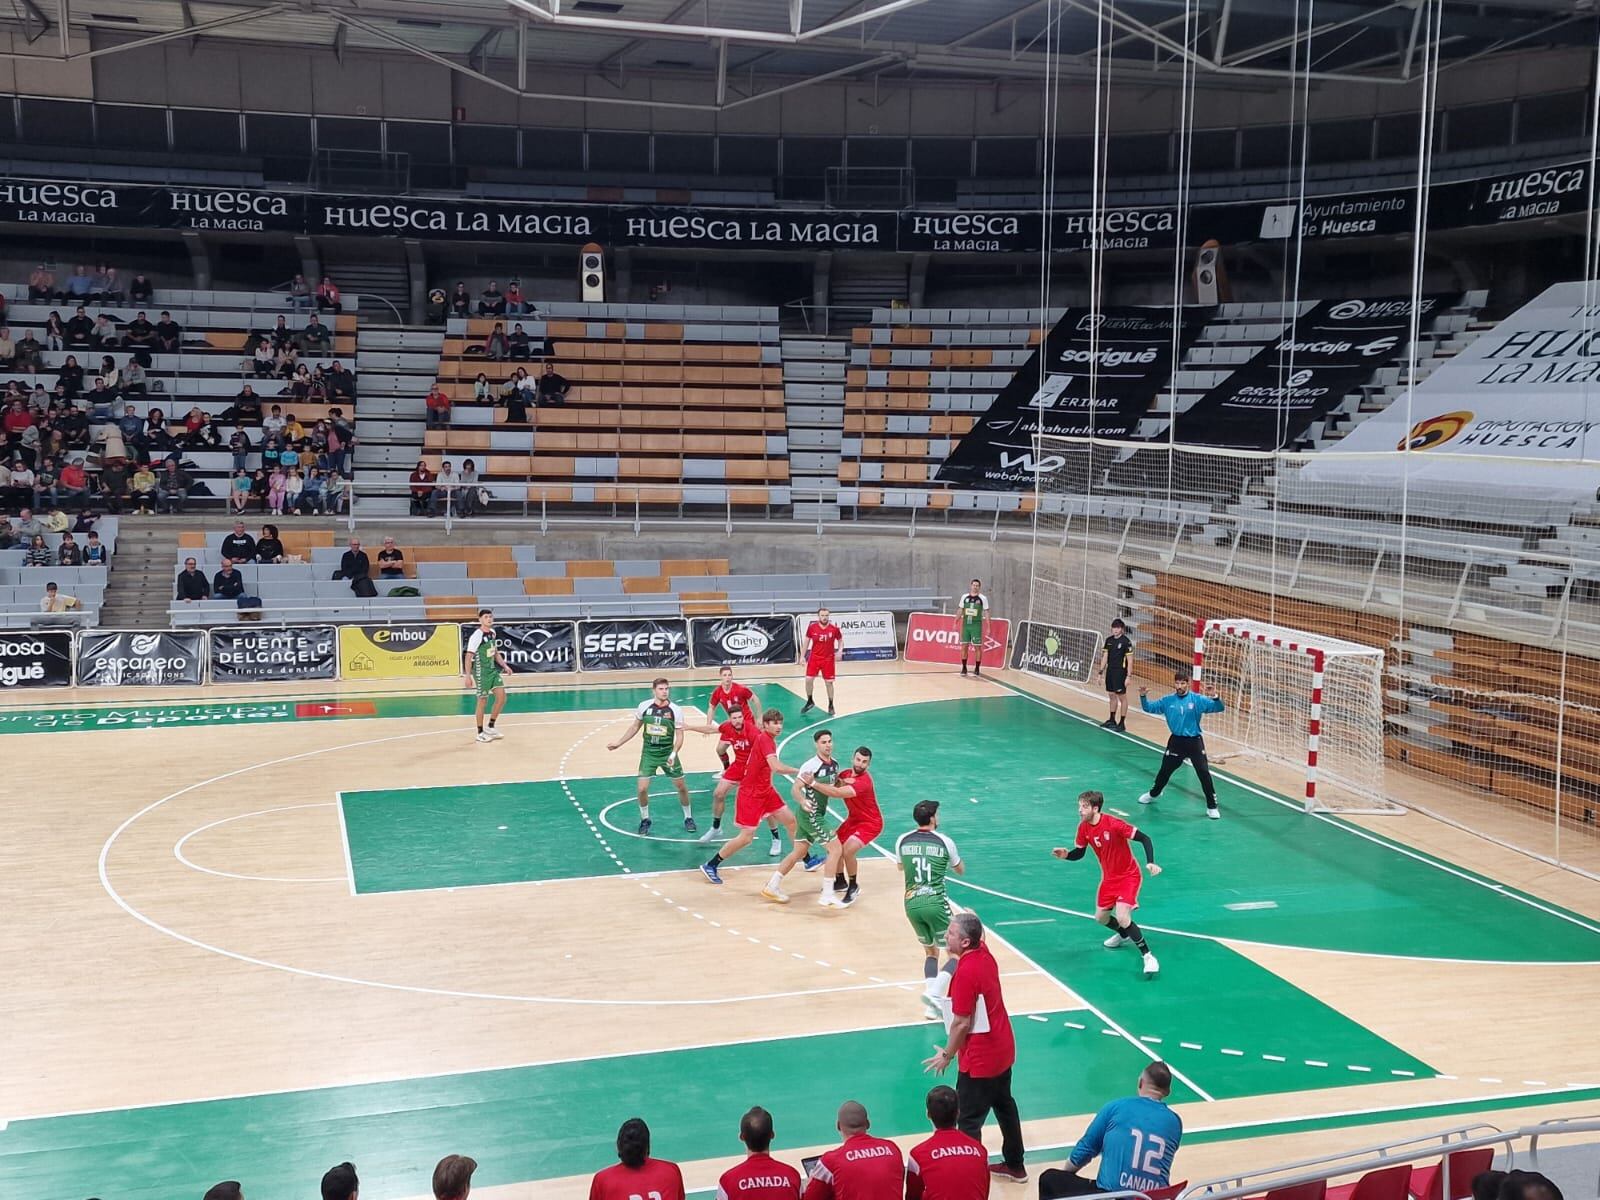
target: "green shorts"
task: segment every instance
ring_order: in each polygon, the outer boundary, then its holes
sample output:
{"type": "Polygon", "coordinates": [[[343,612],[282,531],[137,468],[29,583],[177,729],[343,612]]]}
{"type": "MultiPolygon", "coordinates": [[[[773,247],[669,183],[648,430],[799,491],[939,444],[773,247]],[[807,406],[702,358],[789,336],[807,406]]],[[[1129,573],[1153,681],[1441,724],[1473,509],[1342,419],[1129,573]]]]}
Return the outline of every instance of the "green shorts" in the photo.
{"type": "Polygon", "coordinates": [[[963,621],[960,632],[959,645],[981,645],[983,639],[982,622],[971,623],[963,621]]]}
{"type": "Polygon", "coordinates": [[[808,805],[802,800],[795,805],[796,827],[794,841],[808,841],[813,848],[825,846],[832,836],[824,818],[826,811],[826,799],[814,816],[808,805]]]}
{"type": "Polygon", "coordinates": [[[501,671],[496,669],[474,674],[473,679],[477,696],[487,696],[494,691],[503,687],[503,679],[501,671]]]}
{"type": "Polygon", "coordinates": [[[942,897],[924,897],[909,898],[905,902],[906,916],[917,936],[920,944],[924,946],[936,946],[942,943],[951,919],[951,912],[947,900],[942,897]]]}
{"type": "Polygon", "coordinates": [[[672,750],[658,750],[646,748],[641,752],[638,771],[638,778],[650,778],[659,773],[670,778],[682,778],[685,773],[680,759],[672,759],[672,750]]]}

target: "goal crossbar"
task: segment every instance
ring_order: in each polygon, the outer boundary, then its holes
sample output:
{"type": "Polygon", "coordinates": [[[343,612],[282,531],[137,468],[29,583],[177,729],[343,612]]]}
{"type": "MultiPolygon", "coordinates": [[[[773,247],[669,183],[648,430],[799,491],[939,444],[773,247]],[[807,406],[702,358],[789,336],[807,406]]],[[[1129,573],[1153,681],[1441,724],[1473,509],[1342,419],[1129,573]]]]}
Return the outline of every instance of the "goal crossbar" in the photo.
{"type": "MultiPolygon", "coordinates": [[[[1196,621],[1192,676],[1197,685],[1203,677],[1208,635],[1219,635],[1265,646],[1284,653],[1303,656],[1310,666],[1309,714],[1306,726],[1305,751],[1305,805],[1309,811],[1317,806],[1318,771],[1323,731],[1323,693],[1328,661],[1336,657],[1370,660],[1381,670],[1385,654],[1381,649],[1359,643],[1246,619],[1200,619],[1196,621]]],[[[1392,804],[1385,804],[1383,811],[1394,811],[1392,804]]]]}

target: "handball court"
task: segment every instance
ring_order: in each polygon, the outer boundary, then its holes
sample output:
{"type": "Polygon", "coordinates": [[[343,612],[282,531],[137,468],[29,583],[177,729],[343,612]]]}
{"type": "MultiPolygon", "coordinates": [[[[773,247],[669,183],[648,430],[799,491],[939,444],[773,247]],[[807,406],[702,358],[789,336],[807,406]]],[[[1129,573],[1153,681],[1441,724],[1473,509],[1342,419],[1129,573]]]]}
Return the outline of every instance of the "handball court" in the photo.
{"type": "MultiPolygon", "coordinates": [[[[425,1197],[433,1162],[448,1152],[478,1158],[475,1197],[583,1197],[625,1116],[649,1121],[657,1154],[682,1161],[691,1189],[707,1189],[738,1154],[737,1117],[754,1102],[775,1112],[778,1155],[792,1162],[834,1142],[832,1115],[841,1098],[864,1101],[879,1135],[923,1137],[921,1061],[943,1037],[920,1013],[921,955],[902,913],[897,866],[863,855],[861,900],[849,911],[819,908],[816,876],[790,875],[790,906],[764,904],[765,836],[724,869],[725,887],[713,888],[694,869],[711,851],[682,830],[669,784],[656,781],[653,838],[637,837],[632,777],[639,743],[606,752],[648,690],[645,677],[549,677],[513,688],[499,743],[474,742],[468,694],[447,688],[74,692],[0,709],[7,782],[0,1071],[0,1193],[40,1200],[167,1200],[236,1177],[253,1200],[302,1195],[330,1164],[352,1159],[373,1197],[425,1197]]],[[[891,847],[918,800],[933,797],[968,866],[950,896],[982,916],[999,959],[1020,1048],[1015,1084],[1034,1170],[1059,1160],[1101,1102],[1127,1092],[1151,1055],[1172,1063],[1187,1133],[1173,1177],[1195,1180],[1416,1131],[1489,1121],[1501,1126],[1600,1109],[1593,1001],[1600,983],[1600,886],[1419,815],[1342,819],[1304,814],[1293,774],[1243,760],[1218,772],[1223,821],[1208,822],[1187,767],[1155,807],[1141,808],[1165,729],[1134,711],[1126,736],[1098,729],[1099,701],[1010,672],[979,681],[900,663],[841,673],[838,717],[799,713],[801,681],[793,668],[744,678],[786,714],[783,760],[802,763],[817,727],[833,729],[837,757],[868,744],[891,847]],[[1139,917],[1163,970],[1146,982],[1133,950],[1107,951],[1090,917],[1098,868],[1050,858],[1074,834],[1076,793],[1088,787],[1152,835],[1165,874],[1145,883],[1139,917]]],[[[697,819],[708,827],[715,739],[689,734],[684,747],[697,819]]],[[[682,672],[673,699],[703,713],[713,673],[682,672]]]]}

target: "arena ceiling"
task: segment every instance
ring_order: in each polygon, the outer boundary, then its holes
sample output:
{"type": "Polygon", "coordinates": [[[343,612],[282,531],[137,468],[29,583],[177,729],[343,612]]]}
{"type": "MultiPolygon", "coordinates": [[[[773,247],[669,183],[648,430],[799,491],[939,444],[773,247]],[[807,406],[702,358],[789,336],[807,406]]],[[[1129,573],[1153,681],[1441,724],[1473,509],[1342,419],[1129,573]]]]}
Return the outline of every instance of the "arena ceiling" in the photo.
{"type": "MultiPolygon", "coordinates": [[[[939,77],[987,81],[1040,76],[1051,53],[1067,76],[1092,73],[1098,47],[1105,46],[1121,71],[1138,72],[1153,83],[1175,82],[1185,61],[1195,66],[1201,85],[1244,85],[1282,79],[1293,69],[1324,79],[1353,79],[1405,84],[1420,70],[1434,9],[1428,0],[914,0],[0,0],[0,18],[21,34],[10,57],[91,57],[182,38],[312,46],[341,55],[354,50],[402,51],[421,55],[510,90],[527,91],[530,72],[547,65],[582,70],[620,83],[630,75],[668,75],[702,80],[709,108],[825,79],[939,77]]],[[[1596,42],[1596,0],[1445,0],[1437,31],[1442,62],[1459,65],[1501,53],[1596,42]]]]}

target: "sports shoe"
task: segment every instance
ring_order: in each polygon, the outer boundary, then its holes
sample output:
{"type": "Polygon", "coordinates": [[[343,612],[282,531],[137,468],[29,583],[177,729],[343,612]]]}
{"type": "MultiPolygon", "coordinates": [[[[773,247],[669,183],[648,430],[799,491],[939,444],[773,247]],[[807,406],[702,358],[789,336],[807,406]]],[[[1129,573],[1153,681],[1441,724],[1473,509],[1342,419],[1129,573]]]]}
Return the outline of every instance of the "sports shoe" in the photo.
{"type": "Polygon", "coordinates": [[[838,896],[830,890],[824,889],[820,895],[818,902],[820,906],[827,907],[837,907],[841,906],[838,896]]]}
{"type": "Polygon", "coordinates": [[[803,867],[806,872],[814,872],[826,863],[826,855],[814,853],[809,853],[803,861],[803,867]]]}
{"type": "Polygon", "coordinates": [[[803,705],[800,711],[802,715],[816,708],[814,700],[808,698],[803,705]]]}
{"type": "Polygon", "coordinates": [[[700,870],[710,883],[720,886],[723,882],[720,876],[718,868],[712,865],[709,862],[701,865],[700,870]]]}
{"type": "Polygon", "coordinates": [[[827,710],[829,716],[835,716],[836,714],[835,708],[831,704],[827,710]]]}
{"type": "Polygon", "coordinates": [[[489,734],[485,731],[479,731],[476,735],[476,741],[479,743],[486,743],[492,740],[489,734]]]}
{"type": "Polygon", "coordinates": [[[1115,725],[1115,729],[1120,732],[1126,732],[1126,727],[1125,718],[1118,721],[1115,725]]]}
{"type": "Polygon", "coordinates": [[[485,730],[489,740],[501,740],[504,734],[497,729],[492,727],[485,730]]]}
{"type": "Polygon", "coordinates": [[[791,899],[787,894],[781,891],[781,889],[775,890],[765,886],[760,893],[763,899],[778,904],[786,904],[790,903],[791,899]]]}
{"type": "Polygon", "coordinates": [[[1100,727],[1108,729],[1116,729],[1117,725],[1116,720],[1107,718],[1109,719],[1100,723],[1100,727]]]}
{"type": "Polygon", "coordinates": [[[1215,805],[1209,805],[1206,811],[1208,819],[1219,820],[1221,816],[1219,808],[1215,805]]]}
{"type": "Polygon", "coordinates": [[[1124,944],[1127,939],[1120,934],[1114,933],[1103,941],[1103,946],[1112,949],[1118,948],[1124,944]]]}
{"type": "Polygon", "coordinates": [[[858,885],[854,884],[850,884],[838,902],[846,907],[853,905],[859,897],[860,890],[858,885]]]}
{"type": "Polygon", "coordinates": [[[781,838],[773,837],[770,841],[768,855],[771,858],[781,857],[783,853],[781,838]]]}
{"type": "Polygon", "coordinates": [[[701,842],[708,842],[713,840],[722,832],[714,824],[703,832],[698,840],[701,842]]]}
{"type": "Polygon", "coordinates": [[[1017,1183],[1027,1183],[1028,1175],[1024,1168],[1013,1168],[1001,1163],[989,1164],[989,1172],[991,1176],[1017,1183]]]}
{"type": "Polygon", "coordinates": [[[1157,798],[1147,791],[1138,798],[1138,803],[1147,805],[1156,802],[1157,798]]]}
{"type": "Polygon", "coordinates": [[[842,893],[846,891],[849,885],[847,880],[836,876],[832,885],[832,890],[836,893],[842,893]]]}
{"type": "Polygon", "coordinates": [[[1159,971],[1159,965],[1156,957],[1152,954],[1147,952],[1143,955],[1142,964],[1143,973],[1148,978],[1156,976],[1159,971]]]}
{"type": "Polygon", "coordinates": [[[973,672],[973,677],[981,677],[981,668],[975,666],[973,672]]]}
{"type": "Polygon", "coordinates": [[[685,816],[683,823],[684,830],[691,833],[698,832],[698,828],[697,824],[692,816],[685,816]]]}
{"type": "Polygon", "coordinates": [[[938,1000],[925,992],[921,998],[927,1020],[942,1021],[943,1017],[942,1010],[938,1000]]]}
{"type": "Polygon", "coordinates": [[[968,674],[968,671],[965,665],[963,665],[960,671],[960,675],[965,678],[968,674]]]}
{"type": "Polygon", "coordinates": [[[649,836],[651,831],[652,823],[651,819],[642,819],[639,823],[637,831],[640,836],[649,836]]]}

